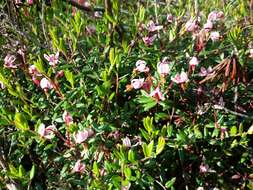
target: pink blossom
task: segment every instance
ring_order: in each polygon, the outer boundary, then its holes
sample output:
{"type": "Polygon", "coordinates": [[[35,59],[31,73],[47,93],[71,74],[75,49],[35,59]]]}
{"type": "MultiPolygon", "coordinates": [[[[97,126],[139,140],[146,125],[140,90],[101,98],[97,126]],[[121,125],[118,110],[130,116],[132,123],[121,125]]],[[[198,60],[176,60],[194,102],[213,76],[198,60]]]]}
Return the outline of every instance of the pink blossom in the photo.
{"type": "Polygon", "coordinates": [[[40,82],[40,87],[45,90],[50,89],[54,88],[53,87],[53,86],[47,78],[42,78],[40,82]]]}
{"type": "Polygon", "coordinates": [[[211,66],[209,66],[208,69],[207,69],[203,67],[200,68],[200,71],[199,76],[203,76],[202,77],[212,74],[213,70],[211,66]]]}
{"type": "Polygon", "coordinates": [[[78,144],[80,144],[86,140],[89,136],[89,132],[86,130],[82,131],[78,131],[74,136],[75,142],[78,144]]]}
{"type": "Polygon", "coordinates": [[[173,21],[173,15],[171,14],[167,14],[167,21],[168,23],[172,23],[173,21]]]}
{"type": "Polygon", "coordinates": [[[139,72],[149,72],[149,68],[146,66],[146,62],[142,60],[138,60],[136,63],[136,69],[135,70],[139,72]]]}
{"type": "Polygon", "coordinates": [[[152,35],[154,36],[147,36],[142,38],[144,43],[145,43],[145,45],[149,46],[153,44],[154,40],[156,39],[156,35],[152,35]]]}
{"type": "Polygon", "coordinates": [[[16,59],[17,58],[13,55],[8,54],[5,58],[4,61],[4,67],[13,69],[17,68],[17,64],[16,66],[14,63],[16,59]]]}
{"type": "Polygon", "coordinates": [[[102,16],[102,13],[98,11],[95,11],[94,13],[94,17],[99,18],[103,17],[102,16]]]}
{"type": "Polygon", "coordinates": [[[64,75],[64,70],[61,70],[57,72],[56,77],[57,78],[65,76],[64,75]]]}
{"type": "Polygon", "coordinates": [[[51,139],[55,136],[54,132],[57,131],[57,127],[56,129],[55,125],[51,125],[47,127],[44,126],[46,125],[42,123],[42,125],[41,123],[38,129],[38,132],[40,136],[47,139],[51,139]]]}
{"type": "Polygon", "coordinates": [[[176,77],[171,77],[171,80],[176,83],[179,84],[183,83],[188,82],[189,79],[188,78],[187,73],[186,73],[182,71],[180,74],[178,73],[174,76],[176,77]]]}
{"type": "Polygon", "coordinates": [[[188,21],[187,22],[185,25],[186,31],[190,32],[194,32],[198,27],[197,22],[195,19],[191,19],[188,21]]]}
{"type": "Polygon", "coordinates": [[[161,25],[156,25],[152,20],[148,22],[150,23],[147,24],[147,27],[146,27],[149,32],[153,32],[159,30],[160,30],[164,27],[161,25]]]}
{"type": "Polygon", "coordinates": [[[69,126],[73,123],[73,119],[69,112],[65,111],[64,111],[63,115],[63,119],[67,126],[69,126]]]}
{"type": "Polygon", "coordinates": [[[33,4],[33,0],[27,0],[27,2],[30,6],[31,5],[33,4]]]}
{"type": "Polygon", "coordinates": [[[86,26],[86,30],[89,35],[95,34],[96,32],[96,27],[93,25],[88,25],[90,26],[86,26]]]}
{"type": "Polygon", "coordinates": [[[134,79],[131,81],[131,85],[132,85],[134,89],[139,89],[143,86],[144,80],[144,78],[140,78],[142,79],[134,79]]]}
{"type": "Polygon", "coordinates": [[[170,71],[170,67],[167,61],[168,60],[163,60],[163,61],[158,63],[157,69],[159,74],[163,76],[164,76],[168,75],[170,71]]]}
{"type": "Polygon", "coordinates": [[[54,67],[58,64],[59,58],[59,52],[55,53],[57,54],[49,54],[51,55],[44,54],[44,58],[50,63],[48,64],[54,67]]]}
{"type": "Polygon", "coordinates": [[[40,82],[39,78],[38,80],[36,76],[32,76],[32,80],[34,83],[35,84],[38,86],[40,86],[40,82]]]}
{"type": "Polygon", "coordinates": [[[192,70],[195,70],[195,68],[199,63],[198,59],[196,58],[198,57],[193,56],[195,57],[191,57],[193,58],[189,61],[189,65],[191,66],[192,70]]]}
{"type": "Polygon", "coordinates": [[[85,170],[85,166],[82,162],[81,164],[81,160],[78,160],[75,164],[74,169],[73,167],[73,171],[79,173],[83,173],[85,170]]]}
{"type": "Polygon", "coordinates": [[[253,58],[253,49],[250,49],[249,52],[250,55],[248,56],[251,58],[253,58]]]}
{"type": "Polygon", "coordinates": [[[220,35],[219,32],[215,31],[216,32],[211,32],[210,37],[213,42],[218,41],[220,39],[220,35]]]}
{"type": "Polygon", "coordinates": [[[123,142],[123,146],[128,148],[131,147],[131,142],[129,138],[127,137],[126,137],[122,140],[123,142]]]}
{"type": "Polygon", "coordinates": [[[155,98],[156,100],[160,101],[161,100],[165,100],[164,96],[160,90],[159,86],[158,88],[157,86],[156,89],[151,92],[150,95],[150,96],[155,98]]]}
{"type": "Polygon", "coordinates": [[[30,74],[36,76],[42,76],[38,71],[36,67],[34,66],[36,65],[31,65],[31,67],[30,65],[28,69],[29,73],[30,74]]]}
{"type": "Polygon", "coordinates": [[[199,167],[200,174],[201,173],[207,173],[209,169],[209,166],[207,164],[203,164],[203,162],[199,167]]]}
{"type": "Polygon", "coordinates": [[[17,5],[22,3],[21,0],[15,0],[15,4],[17,5]]]}
{"type": "Polygon", "coordinates": [[[224,17],[224,13],[221,11],[213,11],[209,13],[208,18],[209,21],[217,21],[223,18],[224,17]]]}
{"type": "Polygon", "coordinates": [[[0,88],[3,89],[6,87],[2,81],[0,81],[0,88]]]}
{"type": "Polygon", "coordinates": [[[210,20],[206,20],[208,21],[204,24],[204,27],[205,31],[210,32],[208,31],[212,30],[213,26],[213,24],[210,20]]]}

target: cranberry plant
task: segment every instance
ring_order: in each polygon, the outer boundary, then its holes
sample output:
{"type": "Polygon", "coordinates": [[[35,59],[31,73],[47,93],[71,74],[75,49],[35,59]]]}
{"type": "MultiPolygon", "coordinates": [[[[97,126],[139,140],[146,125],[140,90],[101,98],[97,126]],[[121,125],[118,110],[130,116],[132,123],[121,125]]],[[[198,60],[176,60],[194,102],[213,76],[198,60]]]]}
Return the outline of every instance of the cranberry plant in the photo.
{"type": "Polygon", "coordinates": [[[241,0],[207,1],[168,0],[144,1],[95,0],[91,1],[81,0],[22,0],[7,0],[0,3],[1,8],[0,43],[0,152],[0,188],[15,189],[178,189],[253,189],[253,152],[252,147],[253,121],[253,77],[253,2],[241,0]]]}

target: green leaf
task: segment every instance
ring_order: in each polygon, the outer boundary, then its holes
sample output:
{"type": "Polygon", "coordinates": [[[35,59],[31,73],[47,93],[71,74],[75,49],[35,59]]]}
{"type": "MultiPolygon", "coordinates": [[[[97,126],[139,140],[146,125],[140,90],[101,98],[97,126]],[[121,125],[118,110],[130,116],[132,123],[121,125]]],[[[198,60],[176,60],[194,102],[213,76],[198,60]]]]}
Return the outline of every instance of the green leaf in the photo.
{"type": "Polygon", "coordinates": [[[23,166],[21,164],[19,167],[18,176],[20,177],[24,177],[25,175],[25,170],[23,166]]]}
{"type": "Polygon", "coordinates": [[[248,129],[247,133],[251,135],[253,134],[253,125],[248,129]]]}
{"type": "Polygon", "coordinates": [[[163,150],[165,145],[165,139],[163,137],[159,137],[158,142],[158,144],[156,150],[156,155],[160,154],[163,150]]]}
{"type": "Polygon", "coordinates": [[[149,144],[148,146],[146,143],[143,143],[142,147],[144,154],[145,158],[151,157],[154,145],[154,141],[152,140],[149,144]]]}
{"type": "Polygon", "coordinates": [[[125,177],[129,180],[131,179],[132,173],[130,168],[129,167],[125,167],[124,170],[125,177]]]}
{"type": "Polygon", "coordinates": [[[238,127],[235,126],[231,127],[230,132],[231,137],[232,136],[235,136],[237,133],[237,128],[238,127]]]}
{"type": "Polygon", "coordinates": [[[100,176],[99,175],[99,171],[98,166],[96,160],[93,164],[93,169],[92,170],[96,177],[100,176]]]}
{"type": "Polygon", "coordinates": [[[143,108],[144,106],[144,111],[148,111],[149,110],[155,106],[157,105],[157,101],[153,98],[145,95],[140,96],[137,100],[141,105],[142,103],[143,108]]]}
{"type": "Polygon", "coordinates": [[[134,151],[130,149],[128,153],[128,160],[131,162],[135,162],[135,156],[134,151]]]}
{"type": "Polygon", "coordinates": [[[23,113],[17,112],[15,115],[14,121],[15,125],[18,129],[24,130],[24,131],[29,129],[28,123],[23,113]]]}
{"type": "Polygon", "coordinates": [[[147,117],[143,119],[143,123],[144,127],[147,131],[149,135],[151,135],[153,131],[153,127],[154,129],[153,124],[153,117],[149,118],[151,117],[147,117]]]}
{"type": "Polygon", "coordinates": [[[176,181],[176,177],[173,177],[172,179],[166,182],[165,187],[167,188],[171,188],[175,182],[176,181]]]}
{"type": "Polygon", "coordinates": [[[72,72],[67,69],[67,70],[64,71],[65,76],[67,80],[71,85],[72,88],[74,88],[74,77],[72,72]]]}
{"type": "Polygon", "coordinates": [[[37,70],[41,73],[45,73],[43,65],[43,63],[40,57],[39,58],[38,60],[34,62],[34,64],[37,70]]]}
{"type": "Polygon", "coordinates": [[[30,180],[32,180],[34,178],[35,174],[35,165],[33,165],[30,171],[30,175],[28,176],[30,176],[30,180]]]}

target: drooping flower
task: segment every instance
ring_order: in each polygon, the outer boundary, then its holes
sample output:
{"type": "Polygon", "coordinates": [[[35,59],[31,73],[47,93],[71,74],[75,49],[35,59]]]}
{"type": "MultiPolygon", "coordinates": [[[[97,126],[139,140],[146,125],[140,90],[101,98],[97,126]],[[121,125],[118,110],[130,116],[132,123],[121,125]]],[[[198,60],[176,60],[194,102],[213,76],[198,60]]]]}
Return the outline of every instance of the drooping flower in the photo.
{"type": "Polygon", "coordinates": [[[195,70],[195,68],[199,63],[198,59],[196,58],[198,57],[193,56],[195,57],[191,57],[193,58],[189,61],[189,64],[193,71],[195,70]]]}
{"type": "Polygon", "coordinates": [[[82,162],[81,164],[81,160],[78,160],[75,164],[73,170],[75,172],[79,173],[83,173],[85,170],[85,166],[82,162]]]}
{"type": "Polygon", "coordinates": [[[197,22],[196,20],[191,18],[190,20],[186,22],[185,27],[186,31],[190,32],[194,32],[198,27],[197,22]]]}
{"type": "Polygon", "coordinates": [[[203,77],[208,75],[212,74],[213,70],[211,66],[210,66],[206,69],[205,67],[201,67],[200,70],[199,76],[203,77]]]}
{"type": "Polygon", "coordinates": [[[53,87],[53,86],[48,79],[44,77],[44,78],[41,79],[40,83],[40,87],[44,90],[52,89],[53,87]]]}
{"type": "Polygon", "coordinates": [[[131,142],[129,138],[127,137],[126,137],[122,140],[123,142],[123,146],[127,148],[131,147],[131,142]]]}
{"type": "Polygon", "coordinates": [[[142,60],[138,60],[136,63],[136,69],[135,70],[139,72],[149,72],[149,68],[145,65],[148,64],[146,62],[142,60]]]}
{"type": "Polygon", "coordinates": [[[164,96],[161,91],[159,87],[155,87],[157,88],[151,92],[150,95],[150,96],[154,98],[158,101],[163,100],[165,100],[164,96]]]}
{"type": "Polygon", "coordinates": [[[27,0],[27,2],[30,6],[31,5],[33,4],[33,0],[27,0]]]}
{"type": "Polygon", "coordinates": [[[131,85],[132,85],[134,89],[139,89],[143,86],[144,80],[144,78],[140,78],[142,79],[134,79],[131,81],[131,85]]]}
{"type": "Polygon", "coordinates": [[[6,87],[2,81],[0,81],[0,88],[3,89],[6,87]]]}
{"type": "Polygon", "coordinates": [[[40,86],[40,82],[39,78],[38,80],[36,76],[32,76],[32,80],[34,83],[35,84],[38,86],[40,86]]]}
{"type": "Polygon", "coordinates": [[[170,71],[170,67],[168,61],[167,62],[167,57],[165,57],[162,61],[158,63],[157,68],[157,70],[160,75],[164,76],[168,75],[170,71]]]}
{"type": "Polygon", "coordinates": [[[213,23],[209,20],[206,20],[208,21],[204,24],[204,28],[206,32],[207,32],[211,31],[213,27],[213,23]]]}
{"type": "Polygon", "coordinates": [[[73,123],[73,119],[69,112],[68,112],[65,110],[63,114],[63,119],[67,126],[69,126],[73,123]]]}
{"type": "Polygon", "coordinates": [[[221,11],[213,11],[209,13],[208,18],[209,21],[217,21],[223,18],[224,17],[224,13],[221,11]]]}
{"type": "Polygon", "coordinates": [[[211,32],[210,37],[213,42],[218,41],[220,39],[220,35],[219,32],[215,31],[216,32],[211,32]]]}
{"type": "Polygon", "coordinates": [[[161,25],[156,25],[152,20],[148,22],[147,27],[146,27],[149,32],[154,32],[158,30],[160,30],[164,27],[161,25]]]}
{"type": "Polygon", "coordinates": [[[156,39],[156,35],[152,35],[154,36],[147,36],[142,38],[144,43],[145,43],[145,45],[149,46],[153,44],[154,40],[156,39]]]}
{"type": "Polygon", "coordinates": [[[249,52],[249,57],[252,58],[253,58],[253,49],[250,49],[249,52]]]}
{"type": "Polygon", "coordinates": [[[48,64],[54,67],[58,64],[59,58],[59,52],[55,53],[57,54],[49,54],[51,55],[44,54],[44,58],[50,63],[48,64]]]}
{"type": "Polygon", "coordinates": [[[199,167],[199,172],[202,173],[207,173],[209,169],[209,166],[206,164],[202,163],[199,167]]]}
{"type": "Polygon", "coordinates": [[[173,77],[171,77],[171,80],[176,83],[179,84],[183,83],[188,82],[189,79],[188,78],[187,73],[186,73],[182,71],[180,74],[178,73],[173,77]]]}
{"type": "Polygon", "coordinates": [[[52,139],[55,135],[55,133],[53,133],[57,131],[57,127],[56,129],[55,125],[51,125],[47,127],[44,126],[46,125],[42,123],[42,125],[41,123],[38,129],[38,132],[41,137],[48,139],[52,139]]]}
{"type": "Polygon", "coordinates": [[[39,72],[35,66],[36,65],[32,65],[30,66],[29,66],[28,70],[30,75],[37,76],[41,76],[43,75],[39,73],[39,72]]]}
{"type": "Polygon", "coordinates": [[[4,61],[4,67],[13,69],[17,68],[17,64],[16,66],[14,63],[16,59],[17,58],[13,55],[8,54],[5,58],[4,61]]]}
{"type": "Polygon", "coordinates": [[[83,142],[87,139],[89,135],[88,131],[84,130],[85,131],[79,131],[74,135],[74,139],[77,144],[79,144],[83,142]]]}
{"type": "Polygon", "coordinates": [[[171,14],[167,14],[167,21],[168,23],[172,23],[173,21],[173,15],[171,14]]]}

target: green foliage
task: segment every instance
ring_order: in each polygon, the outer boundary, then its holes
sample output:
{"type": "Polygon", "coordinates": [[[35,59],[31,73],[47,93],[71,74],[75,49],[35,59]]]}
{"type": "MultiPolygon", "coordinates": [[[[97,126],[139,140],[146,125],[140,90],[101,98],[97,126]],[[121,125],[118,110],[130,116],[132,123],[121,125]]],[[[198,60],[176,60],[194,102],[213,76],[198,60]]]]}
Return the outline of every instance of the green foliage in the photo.
{"type": "Polygon", "coordinates": [[[48,1],[36,0],[30,4],[26,1],[17,2],[4,0],[0,4],[0,142],[0,189],[7,189],[6,185],[11,181],[19,185],[21,189],[112,189],[197,189],[201,186],[205,189],[252,189],[252,168],[253,102],[252,78],[253,68],[253,24],[252,3],[243,0],[209,1],[199,0],[194,3],[188,0],[152,1],[135,1],[103,0],[85,1],[84,5],[75,6],[78,1],[68,1],[54,0],[48,1]],[[210,28],[204,28],[210,13],[215,14],[210,28]],[[198,61],[194,66],[190,64],[194,56],[198,61]],[[196,18],[193,29],[188,24],[196,18]],[[186,74],[186,80],[181,74],[186,74]]]}

